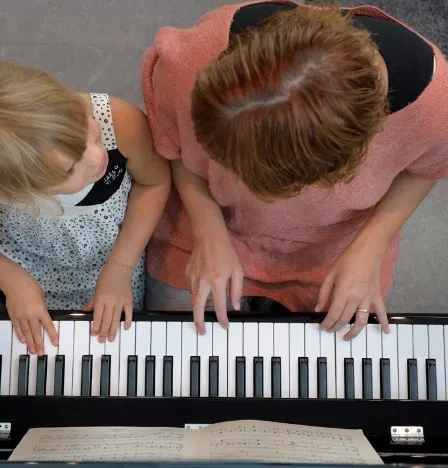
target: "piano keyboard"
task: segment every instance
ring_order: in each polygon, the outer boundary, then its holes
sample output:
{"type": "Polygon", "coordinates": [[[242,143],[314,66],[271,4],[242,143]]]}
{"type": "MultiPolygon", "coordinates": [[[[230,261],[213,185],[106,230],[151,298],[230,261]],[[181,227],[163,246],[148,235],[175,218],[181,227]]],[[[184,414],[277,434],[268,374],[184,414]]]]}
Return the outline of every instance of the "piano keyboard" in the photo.
{"type": "Polygon", "coordinates": [[[153,320],[135,320],[130,330],[120,329],[115,342],[100,344],[97,337],[90,337],[90,320],[80,319],[55,321],[60,344],[57,348],[44,336],[46,354],[41,357],[28,354],[26,346],[17,340],[10,321],[0,319],[0,395],[164,397],[196,397],[361,399],[446,400],[448,384],[448,372],[444,365],[448,360],[448,325],[396,323],[391,325],[391,334],[382,334],[379,324],[371,323],[350,343],[342,339],[350,325],[336,334],[320,331],[317,323],[292,322],[295,314],[280,322],[266,321],[263,316],[247,321],[232,320],[227,331],[214,321],[206,322],[206,335],[199,336],[190,322],[161,316],[153,320]]]}

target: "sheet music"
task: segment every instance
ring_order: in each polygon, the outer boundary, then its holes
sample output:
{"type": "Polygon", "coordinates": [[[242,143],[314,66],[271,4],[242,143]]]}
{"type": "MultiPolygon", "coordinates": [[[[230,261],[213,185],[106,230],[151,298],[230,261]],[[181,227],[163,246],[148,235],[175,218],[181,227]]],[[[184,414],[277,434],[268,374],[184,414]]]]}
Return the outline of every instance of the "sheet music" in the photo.
{"type": "Polygon", "coordinates": [[[15,450],[9,459],[11,461],[123,461],[162,460],[175,461],[187,458],[195,458],[196,454],[194,438],[191,431],[173,428],[110,427],[82,427],[78,428],[58,428],[30,429],[15,450]]]}
{"type": "Polygon", "coordinates": [[[220,459],[235,460],[250,460],[278,462],[372,464],[383,464],[381,459],[372,447],[361,430],[334,429],[256,421],[236,421],[212,425],[197,432],[204,432],[203,437],[198,438],[198,452],[202,458],[214,460],[220,459]]]}

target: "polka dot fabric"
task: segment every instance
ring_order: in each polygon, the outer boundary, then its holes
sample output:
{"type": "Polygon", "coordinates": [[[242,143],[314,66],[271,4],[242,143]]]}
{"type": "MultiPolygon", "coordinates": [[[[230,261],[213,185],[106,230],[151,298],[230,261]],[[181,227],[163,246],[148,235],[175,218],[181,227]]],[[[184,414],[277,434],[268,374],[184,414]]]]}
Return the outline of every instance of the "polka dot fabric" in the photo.
{"type": "MultiPolygon", "coordinates": [[[[36,279],[44,292],[47,306],[51,310],[78,310],[88,303],[94,292],[97,278],[114,244],[125,216],[128,197],[132,185],[131,176],[127,172],[117,191],[105,203],[89,206],[64,206],[62,214],[55,215],[46,209],[45,203],[39,202],[41,210],[38,215],[32,213],[28,207],[0,203],[0,253],[20,265],[36,279]]],[[[103,143],[107,151],[116,150],[116,142],[108,94],[90,94],[94,117],[101,125],[103,143]]],[[[142,310],[144,303],[144,257],[143,254],[134,272],[133,283],[134,310],[142,310]]]]}

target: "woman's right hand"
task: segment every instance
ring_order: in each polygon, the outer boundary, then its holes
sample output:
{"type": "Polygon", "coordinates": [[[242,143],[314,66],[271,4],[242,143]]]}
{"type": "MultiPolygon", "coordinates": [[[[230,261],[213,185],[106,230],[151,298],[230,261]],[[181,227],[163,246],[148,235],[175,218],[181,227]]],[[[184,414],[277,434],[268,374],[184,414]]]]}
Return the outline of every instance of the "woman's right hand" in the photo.
{"type": "Polygon", "coordinates": [[[195,242],[193,250],[186,268],[186,275],[190,285],[195,326],[200,334],[205,334],[204,313],[210,293],[212,293],[215,312],[219,323],[226,329],[228,325],[227,310],[227,298],[230,280],[230,296],[232,307],[236,310],[240,310],[240,302],[242,294],[244,274],[237,255],[227,232],[214,231],[203,234],[195,238],[195,242]]]}
{"type": "Polygon", "coordinates": [[[58,336],[51,318],[46,307],[43,292],[38,284],[31,275],[23,270],[15,279],[4,292],[6,296],[6,306],[18,339],[23,343],[26,343],[30,354],[36,353],[41,357],[44,353],[44,349],[42,325],[48,334],[51,341],[54,346],[58,346],[58,336]]]}

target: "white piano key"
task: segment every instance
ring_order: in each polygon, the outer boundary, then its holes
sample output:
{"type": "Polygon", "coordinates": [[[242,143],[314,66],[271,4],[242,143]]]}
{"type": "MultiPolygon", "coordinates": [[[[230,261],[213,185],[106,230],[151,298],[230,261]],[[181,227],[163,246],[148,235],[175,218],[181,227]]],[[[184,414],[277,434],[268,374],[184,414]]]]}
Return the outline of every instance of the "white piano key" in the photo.
{"type": "MultiPolygon", "coordinates": [[[[47,373],[46,392],[46,396],[54,396],[54,386],[55,364],[55,359],[58,352],[58,346],[54,346],[51,341],[48,334],[45,330],[43,333],[45,354],[47,355],[47,373]]],[[[53,321],[54,326],[56,331],[59,337],[60,321],[53,321]]]]}
{"type": "Polygon", "coordinates": [[[82,360],[82,355],[90,355],[90,323],[87,321],[76,321],[74,328],[74,337],[73,360],[73,379],[72,396],[81,396],[81,382],[82,360]]]}
{"type": "Polygon", "coordinates": [[[281,357],[281,398],[289,398],[289,385],[290,381],[289,376],[289,324],[287,323],[274,323],[274,357],[281,357]]]}
{"type": "Polygon", "coordinates": [[[412,325],[404,324],[397,327],[398,335],[398,363],[399,385],[399,399],[408,399],[408,386],[407,381],[408,377],[407,364],[408,359],[413,359],[413,340],[412,325]]]}
{"type": "Polygon", "coordinates": [[[351,341],[347,341],[342,338],[350,331],[350,325],[347,324],[338,331],[335,335],[336,371],[336,379],[337,383],[336,392],[336,397],[339,399],[345,399],[345,358],[351,358],[351,341]]]}
{"type": "Polygon", "coordinates": [[[382,332],[382,358],[388,358],[390,362],[390,373],[391,395],[391,399],[399,399],[399,378],[398,355],[398,328],[396,324],[389,324],[390,331],[389,335],[382,332]]]}
{"type": "Polygon", "coordinates": [[[228,368],[227,352],[228,342],[228,330],[224,329],[218,322],[214,322],[212,327],[213,333],[213,340],[212,344],[213,350],[213,356],[218,357],[219,359],[219,386],[218,391],[219,397],[226,397],[228,394],[227,382],[228,368]]]}
{"type": "Polygon", "coordinates": [[[135,330],[135,321],[133,321],[130,328],[127,330],[124,329],[125,322],[120,322],[120,358],[119,381],[119,396],[127,396],[128,370],[128,356],[132,356],[135,355],[135,339],[136,335],[135,330]]]}
{"type": "Polygon", "coordinates": [[[197,335],[197,354],[200,358],[200,397],[208,397],[209,393],[209,361],[210,357],[214,355],[213,352],[212,339],[213,341],[213,326],[212,322],[205,322],[205,334],[201,336],[202,335],[197,335]]]}
{"type": "Polygon", "coordinates": [[[355,399],[363,399],[363,388],[362,381],[363,383],[362,363],[362,359],[367,357],[366,354],[367,350],[366,329],[365,326],[358,335],[352,340],[351,347],[352,358],[354,358],[354,369],[355,391],[355,399]]]}
{"type": "Polygon", "coordinates": [[[240,357],[243,356],[243,323],[231,322],[230,321],[228,329],[228,397],[236,397],[236,357],[240,357]]]}
{"type": "Polygon", "coordinates": [[[336,372],[335,349],[335,333],[330,333],[326,331],[321,331],[320,336],[320,356],[327,358],[327,398],[336,398],[336,372]]]}
{"type": "MultiPolygon", "coordinates": [[[[90,335],[90,354],[92,357],[92,382],[91,389],[92,387],[91,396],[100,396],[101,367],[101,360],[102,356],[106,354],[105,351],[105,343],[100,343],[98,339],[98,335],[94,336],[90,335]]],[[[91,330],[91,324],[90,325],[90,332],[91,330]]]]}
{"type": "Polygon", "coordinates": [[[274,355],[274,328],[273,323],[259,323],[259,351],[258,355],[263,358],[263,394],[265,398],[271,398],[271,359],[274,355]]]}
{"type": "Polygon", "coordinates": [[[58,354],[64,356],[64,396],[72,396],[73,385],[74,341],[75,321],[61,321],[59,327],[59,339],[58,354]]]}
{"type": "Polygon", "coordinates": [[[2,356],[2,363],[0,371],[0,395],[10,395],[10,374],[11,362],[12,340],[12,336],[14,332],[11,321],[0,321],[0,356],[2,356]]]}
{"type": "Polygon", "coordinates": [[[151,322],[138,321],[135,325],[136,327],[136,348],[135,353],[137,357],[137,396],[141,397],[146,395],[145,394],[146,365],[145,367],[146,357],[151,355],[151,322]]]}
{"type": "Polygon", "coordinates": [[[110,355],[110,396],[119,396],[120,377],[120,351],[121,331],[121,327],[118,327],[116,336],[114,341],[112,342],[106,339],[105,344],[105,355],[110,355]]]}
{"type": "MultiPolygon", "coordinates": [[[[193,322],[182,322],[181,326],[182,328],[182,339],[181,362],[181,396],[186,397],[190,397],[190,365],[192,356],[198,356],[198,335],[193,322]]],[[[202,358],[201,360],[201,366],[202,364],[202,358]]]]}
{"type": "Polygon", "coordinates": [[[244,323],[243,330],[243,356],[245,356],[246,362],[246,397],[254,397],[254,359],[258,354],[258,323],[244,323]]]}
{"type": "Polygon", "coordinates": [[[426,379],[426,359],[428,359],[429,346],[428,341],[428,325],[413,325],[413,355],[414,359],[417,359],[418,385],[418,400],[424,400],[427,398],[426,379]]]}
{"type": "Polygon", "coordinates": [[[372,359],[372,381],[373,399],[380,399],[381,395],[380,363],[380,360],[382,356],[382,341],[381,326],[378,324],[367,324],[367,357],[372,359]]]}
{"type": "Polygon", "coordinates": [[[429,351],[428,358],[436,360],[437,391],[437,400],[445,400],[446,396],[445,379],[445,365],[444,342],[444,327],[441,325],[428,325],[428,333],[429,351]]]}
{"type": "Polygon", "coordinates": [[[166,322],[157,322],[152,323],[151,349],[151,353],[155,358],[155,396],[159,397],[163,396],[163,359],[166,354],[166,348],[167,326],[166,322]]]}
{"type": "Polygon", "coordinates": [[[305,356],[305,328],[303,323],[291,323],[289,326],[289,360],[290,372],[289,370],[290,378],[290,398],[299,398],[299,384],[298,363],[298,359],[305,356]]]}
{"type": "Polygon", "coordinates": [[[317,398],[317,360],[320,356],[320,335],[319,324],[315,323],[305,323],[305,355],[308,359],[308,369],[309,375],[308,379],[309,389],[309,398],[317,398]]]}
{"type": "Polygon", "coordinates": [[[19,341],[15,332],[14,331],[12,337],[11,360],[11,364],[10,373],[11,371],[10,380],[10,395],[17,395],[18,391],[18,381],[19,359],[20,355],[28,355],[26,344],[19,341]]]}
{"type": "Polygon", "coordinates": [[[167,356],[172,356],[173,358],[173,397],[181,397],[181,381],[182,377],[181,373],[182,369],[182,322],[167,322],[167,356]]]}

